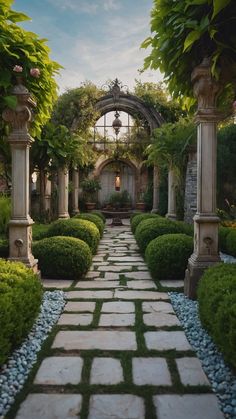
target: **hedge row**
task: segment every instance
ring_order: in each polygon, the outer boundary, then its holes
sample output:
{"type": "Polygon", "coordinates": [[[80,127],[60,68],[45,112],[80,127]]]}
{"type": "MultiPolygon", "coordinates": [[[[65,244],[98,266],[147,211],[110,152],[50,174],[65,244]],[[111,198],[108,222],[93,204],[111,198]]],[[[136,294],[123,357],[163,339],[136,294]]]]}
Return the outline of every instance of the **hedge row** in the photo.
{"type": "Polygon", "coordinates": [[[134,235],[139,224],[143,221],[148,219],[157,218],[161,218],[158,214],[146,213],[137,213],[133,215],[131,219],[131,229],[134,235]]]}
{"type": "Polygon", "coordinates": [[[99,215],[98,215],[94,213],[81,213],[73,217],[73,219],[81,219],[89,221],[95,224],[99,231],[101,237],[103,236],[104,226],[105,226],[104,222],[99,215]]]}
{"type": "Polygon", "coordinates": [[[206,270],[200,281],[198,289],[199,312],[202,323],[212,337],[215,342],[224,355],[226,360],[236,367],[236,293],[236,265],[230,264],[219,264],[206,270]]]}
{"type": "Polygon", "coordinates": [[[235,228],[225,227],[220,227],[219,230],[219,247],[221,251],[228,254],[236,257],[236,230],[235,228]]]}
{"type": "Polygon", "coordinates": [[[0,346],[0,365],[4,363],[11,351],[20,344],[23,339],[27,336],[34,323],[36,316],[38,315],[42,299],[42,286],[38,276],[34,274],[32,270],[28,268],[23,264],[19,263],[0,260],[0,346]]]}

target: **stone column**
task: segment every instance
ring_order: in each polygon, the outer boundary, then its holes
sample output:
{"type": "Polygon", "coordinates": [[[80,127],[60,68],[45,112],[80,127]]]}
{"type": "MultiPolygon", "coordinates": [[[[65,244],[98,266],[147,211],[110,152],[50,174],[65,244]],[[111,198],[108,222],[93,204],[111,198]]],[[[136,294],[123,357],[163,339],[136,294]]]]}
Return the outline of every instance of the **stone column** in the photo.
{"type": "Polygon", "coordinates": [[[68,193],[69,177],[68,168],[66,167],[62,167],[58,169],[58,218],[66,219],[69,218],[68,207],[68,193]]]}
{"type": "Polygon", "coordinates": [[[79,209],[78,205],[79,195],[79,170],[77,169],[73,169],[72,178],[73,185],[72,198],[72,210],[74,215],[78,214],[80,212],[79,209]]]}
{"type": "Polygon", "coordinates": [[[157,166],[155,165],[154,164],[153,171],[153,207],[151,212],[153,213],[157,213],[159,208],[159,171],[157,166]]]}
{"type": "Polygon", "coordinates": [[[187,167],[186,173],[185,184],[184,210],[184,221],[191,224],[193,223],[193,218],[196,213],[197,209],[197,147],[193,146],[189,147],[189,151],[187,167]]]}
{"type": "Polygon", "coordinates": [[[205,269],[214,264],[220,261],[218,246],[218,227],[219,219],[216,215],[216,160],[217,148],[216,127],[217,123],[220,119],[220,114],[216,108],[216,102],[217,96],[220,90],[220,85],[211,76],[209,59],[204,59],[200,66],[195,68],[192,74],[192,80],[194,88],[194,93],[198,101],[198,108],[196,114],[196,121],[198,128],[197,172],[197,212],[194,218],[194,251],[189,260],[185,276],[184,293],[190,298],[196,298],[196,291],[198,282],[205,269]]]}
{"type": "Polygon", "coordinates": [[[176,220],[177,217],[176,212],[176,176],[174,170],[171,168],[170,167],[168,174],[168,211],[166,215],[166,218],[173,220],[176,220]]]}
{"type": "Polygon", "coordinates": [[[51,191],[52,187],[51,186],[51,182],[48,178],[48,175],[46,175],[45,178],[45,187],[44,204],[44,208],[46,212],[50,215],[51,213],[51,191]]]}
{"type": "Polygon", "coordinates": [[[10,124],[11,132],[8,138],[11,147],[12,159],[12,199],[11,218],[9,224],[9,260],[20,261],[32,268],[37,273],[37,260],[33,257],[31,249],[32,239],[32,226],[34,223],[29,214],[29,151],[30,145],[33,140],[28,131],[28,125],[31,120],[31,112],[30,108],[37,105],[30,99],[30,94],[26,87],[22,84],[22,80],[18,77],[17,84],[13,89],[12,94],[16,96],[17,101],[17,105],[15,109],[5,109],[3,113],[3,119],[10,124]]]}

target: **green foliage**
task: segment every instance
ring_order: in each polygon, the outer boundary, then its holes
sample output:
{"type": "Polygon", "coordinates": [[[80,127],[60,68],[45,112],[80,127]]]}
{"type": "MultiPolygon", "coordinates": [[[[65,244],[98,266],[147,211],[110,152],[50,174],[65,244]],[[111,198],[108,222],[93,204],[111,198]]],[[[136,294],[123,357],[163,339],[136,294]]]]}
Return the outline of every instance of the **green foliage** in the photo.
{"type": "Polygon", "coordinates": [[[218,235],[219,241],[219,248],[222,252],[227,253],[228,253],[227,241],[227,237],[231,230],[230,228],[226,227],[221,227],[220,225],[219,230],[219,237],[218,235]]]}
{"type": "Polygon", "coordinates": [[[157,237],[161,235],[174,233],[178,233],[180,232],[176,227],[175,223],[169,220],[162,218],[157,217],[156,219],[147,219],[142,221],[137,227],[135,233],[135,238],[139,247],[141,252],[144,253],[150,241],[157,237]]]}
{"type": "Polygon", "coordinates": [[[236,203],[236,190],[235,186],[236,182],[236,172],[235,168],[236,154],[236,124],[231,124],[222,128],[218,131],[217,138],[217,205],[228,213],[230,219],[232,210],[229,203],[236,203]]]}
{"type": "Polygon", "coordinates": [[[34,274],[32,270],[26,267],[21,263],[12,262],[0,260],[0,322],[1,326],[0,331],[0,365],[4,363],[11,351],[20,344],[22,340],[26,337],[34,323],[35,319],[38,314],[42,298],[42,286],[38,276],[34,274]]]}
{"type": "Polygon", "coordinates": [[[170,95],[163,83],[142,82],[138,80],[135,80],[136,83],[134,89],[134,94],[145,102],[145,104],[149,106],[154,108],[158,112],[159,112],[166,122],[175,122],[183,115],[183,111],[177,101],[173,100],[174,99],[169,99],[170,95]]]}
{"type": "Polygon", "coordinates": [[[131,219],[131,229],[134,235],[136,229],[140,223],[144,220],[152,218],[156,218],[159,217],[158,214],[146,213],[138,213],[134,215],[133,215],[131,219]]]}
{"type": "Polygon", "coordinates": [[[99,230],[93,223],[87,220],[72,218],[73,219],[58,220],[51,224],[46,234],[47,237],[60,236],[69,236],[81,239],[88,244],[93,254],[95,254],[100,238],[99,230]]]}
{"type": "Polygon", "coordinates": [[[232,229],[234,228],[228,230],[230,230],[230,231],[228,235],[226,237],[226,243],[227,253],[231,255],[236,257],[236,229],[232,229]]]}
{"type": "Polygon", "coordinates": [[[86,179],[81,182],[81,186],[83,191],[84,196],[89,200],[95,200],[95,195],[101,188],[101,184],[99,180],[97,179],[86,179]]]}
{"type": "Polygon", "coordinates": [[[8,240],[4,238],[0,238],[0,258],[6,258],[4,259],[8,258],[9,254],[9,244],[8,240]]]}
{"type": "Polygon", "coordinates": [[[33,253],[39,261],[39,267],[44,277],[63,279],[72,279],[72,280],[81,278],[87,271],[92,261],[92,256],[91,251],[87,243],[77,238],[56,236],[56,237],[45,238],[33,244],[33,253]]]}
{"type": "Polygon", "coordinates": [[[40,132],[40,129],[50,117],[52,107],[57,95],[57,86],[54,77],[58,72],[60,66],[49,58],[49,49],[45,42],[45,39],[40,39],[34,32],[29,32],[17,25],[17,23],[29,19],[27,16],[21,13],[11,10],[12,1],[8,0],[0,2],[0,53],[1,57],[0,70],[0,111],[7,106],[14,107],[16,103],[14,98],[11,94],[12,86],[16,83],[13,69],[15,65],[20,65],[23,69],[22,75],[26,85],[37,103],[32,124],[32,131],[33,135],[40,132]],[[37,67],[40,71],[39,79],[30,75],[30,70],[37,67]]]}
{"type": "Polygon", "coordinates": [[[235,350],[236,344],[236,265],[232,264],[220,264],[206,270],[203,275],[199,284],[198,291],[199,312],[202,323],[213,339],[225,357],[226,360],[236,367],[236,354],[235,350]]]}
{"type": "Polygon", "coordinates": [[[53,120],[56,125],[61,124],[65,125],[68,129],[73,131],[83,136],[84,137],[85,133],[88,133],[91,126],[94,126],[96,121],[100,117],[99,113],[95,110],[95,105],[98,99],[102,96],[103,92],[96,87],[93,83],[89,82],[85,82],[78,88],[68,90],[60,96],[54,109],[53,120]]]}
{"type": "Polygon", "coordinates": [[[50,226],[49,224],[40,224],[35,223],[32,227],[32,232],[33,240],[35,241],[43,239],[47,234],[47,232],[50,226]]]}
{"type": "Polygon", "coordinates": [[[189,235],[193,237],[192,227],[189,227],[186,223],[173,221],[160,217],[157,218],[149,219],[141,221],[137,227],[135,233],[135,237],[139,247],[142,253],[144,253],[149,243],[154,239],[165,234],[175,234],[180,233],[189,235]]]}
{"type": "Polygon", "coordinates": [[[101,211],[97,210],[93,210],[92,213],[95,214],[101,218],[101,219],[104,223],[105,225],[106,219],[106,218],[101,211]]]}
{"type": "Polygon", "coordinates": [[[198,0],[194,1],[190,0],[154,0],[154,5],[151,14],[151,31],[153,35],[148,38],[143,42],[142,47],[145,48],[151,47],[151,53],[145,60],[144,68],[159,69],[164,75],[170,91],[176,98],[183,94],[187,99],[186,105],[191,106],[194,102],[191,81],[191,74],[195,66],[201,63],[204,57],[211,57],[211,69],[212,73],[216,78],[220,77],[225,89],[231,92],[236,73],[235,23],[236,11],[236,5],[234,0],[198,0]]]}
{"type": "Polygon", "coordinates": [[[108,198],[108,203],[118,209],[119,208],[124,208],[128,205],[129,207],[131,204],[131,198],[127,190],[124,190],[120,192],[117,191],[112,193],[108,198]]]}
{"type": "Polygon", "coordinates": [[[153,277],[159,280],[168,279],[183,279],[188,260],[193,251],[193,239],[185,234],[167,234],[156,238],[149,243],[146,249],[145,255],[145,259],[147,263],[149,269],[153,277]]]}
{"type": "Polygon", "coordinates": [[[6,234],[8,228],[8,224],[10,219],[11,211],[11,201],[10,197],[7,196],[2,194],[1,196],[0,194],[0,234],[6,234]]]}
{"type": "Polygon", "coordinates": [[[100,217],[94,213],[81,213],[77,215],[72,218],[87,220],[95,224],[99,231],[101,238],[103,235],[104,227],[104,223],[100,217]]]}

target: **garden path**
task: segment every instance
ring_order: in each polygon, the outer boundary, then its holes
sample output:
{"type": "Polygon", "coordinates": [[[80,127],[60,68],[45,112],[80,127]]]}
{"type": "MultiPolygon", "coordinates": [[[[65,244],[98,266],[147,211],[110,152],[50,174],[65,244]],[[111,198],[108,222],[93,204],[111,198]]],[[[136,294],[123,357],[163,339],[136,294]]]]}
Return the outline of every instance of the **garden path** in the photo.
{"type": "MultiPolygon", "coordinates": [[[[168,298],[167,289],[155,284],[150,275],[126,220],[126,225],[119,227],[107,227],[90,270],[84,280],[73,283],[67,291],[67,302],[54,333],[44,354],[44,358],[35,375],[28,395],[21,405],[16,416],[17,419],[68,419],[72,418],[107,419],[220,419],[224,417],[218,407],[216,396],[212,394],[209,382],[202,369],[200,362],[193,351],[175,314],[168,298]]],[[[68,282],[58,281],[45,281],[45,287],[68,287],[68,282]]],[[[175,281],[175,286],[182,286],[181,282],[175,281]]],[[[164,284],[173,286],[173,282],[164,284]]]]}

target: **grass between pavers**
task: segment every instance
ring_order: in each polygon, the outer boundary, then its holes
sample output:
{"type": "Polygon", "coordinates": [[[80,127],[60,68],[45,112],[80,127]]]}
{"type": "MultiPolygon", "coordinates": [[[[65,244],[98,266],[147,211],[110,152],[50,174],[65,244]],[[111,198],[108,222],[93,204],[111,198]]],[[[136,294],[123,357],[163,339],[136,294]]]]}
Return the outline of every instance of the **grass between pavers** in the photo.
{"type": "Polygon", "coordinates": [[[117,300],[96,300],[96,304],[91,325],[87,326],[54,326],[53,330],[43,345],[41,350],[38,355],[37,363],[33,367],[22,391],[17,395],[15,403],[6,416],[6,419],[14,419],[21,402],[26,398],[29,393],[62,393],[67,394],[77,393],[83,396],[81,415],[81,419],[87,419],[89,406],[89,397],[93,394],[131,394],[144,398],[146,413],[146,419],[156,419],[156,414],[152,398],[155,394],[187,394],[210,393],[212,388],[205,386],[185,386],[181,383],[175,359],[186,356],[195,357],[195,353],[190,350],[186,351],[166,350],[168,351],[148,350],[145,345],[144,334],[146,331],[159,330],[183,330],[178,326],[174,326],[167,328],[157,328],[148,326],[143,323],[142,312],[142,301],[130,300],[135,302],[135,326],[118,328],[120,327],[98,328],[102,305],[105,302],[117,300]],[[68,351],[58,348],[52,350],[51,346],[58,331],[63,330],[112,330],[127,330],[136,332],[137,345],[138,349],[134,351],[98,350],[74,350],[68,351]],[[81,379],[81,383],[74,385],[69,384],[64,386],[52,386],[34,385],[33,382],[38,369],[43,359],[50,356],[79,356],[83,358],[83,365],[81,379]],[[161,357],[166,359],[171,376],[172,382],[172,386],[158,386],[146,385],[138,386],[133,384],[132,369],[132,357],[161,357]],[[96,357],[110,357],[120,359],[123,368],[124,382],[116,385],[89,385],[92,360],[96,357]]]}

